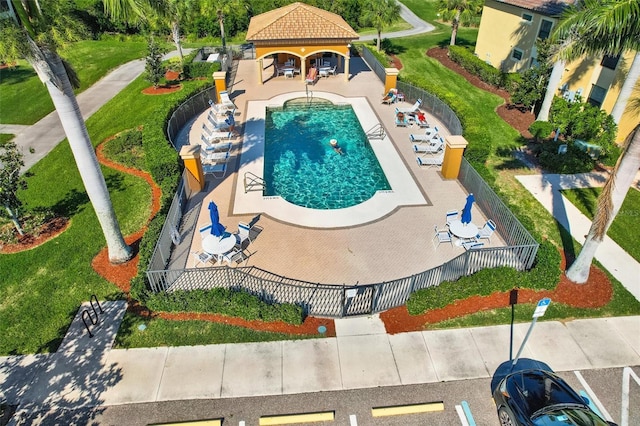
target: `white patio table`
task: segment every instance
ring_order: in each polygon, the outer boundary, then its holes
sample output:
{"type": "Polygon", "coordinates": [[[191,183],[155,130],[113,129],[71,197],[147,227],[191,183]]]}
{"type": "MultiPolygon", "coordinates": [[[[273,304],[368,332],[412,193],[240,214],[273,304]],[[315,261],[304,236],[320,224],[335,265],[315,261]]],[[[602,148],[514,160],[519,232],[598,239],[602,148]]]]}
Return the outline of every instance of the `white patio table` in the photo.
{"type": "Polygon", "coordinates": [[[471,222],[467,224],[462,223],[460,220],[456,220],[449,223],[449,229],[451,233],[460,239],[455,242],[456,245],[460,246],[464,240],[468,240],[473,238],[477,236],[478,232],[478,227],[471,222]]]}
{"type": "Polygon", "coordinates": [[[225,232],[222,237],[218,237],[212,234],[206,236],[202,241],[202,249],[206,252],[215,256],[220,261],[222,260],[222,256],[232,250],[236,243],[236,238],[234,234],[229,233],[225,232]]]}

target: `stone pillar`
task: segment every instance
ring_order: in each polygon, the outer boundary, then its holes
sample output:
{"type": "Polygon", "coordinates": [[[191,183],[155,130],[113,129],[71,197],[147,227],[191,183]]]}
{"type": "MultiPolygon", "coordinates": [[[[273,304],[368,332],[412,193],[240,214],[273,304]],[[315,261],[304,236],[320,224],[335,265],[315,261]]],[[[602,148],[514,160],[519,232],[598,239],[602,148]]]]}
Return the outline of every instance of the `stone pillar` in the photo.
{"type": "MultiPolygon", "coordinates": [[[[258,76],[257,74],[259,84],[262,85],[264,84],[263,79],[263,73],[264,63],[262,58],[261,58],[257,61],[258,63],[257,72],[258,76]]],[[[274,67],[275,69],[275,65],[274,63],[274,67]]]]}
{"type": "Polygon", "coordinates": [[[396,88],[397,81],[397,77],[400,71],[396,68],[385,68],[385,85],[384,94],[382,95],[386,95],[392,88],[396,88]]]}
{"type": "Polygon", "coordinates": [[[349,80],[349,74],[350,58],[348,55],[345,59],[345,69],[344,71],[345,77],[344,77],[346,82],[350,81],[349,80]]]}
{"type": "Polygon", "coordinates": [[[444,157],[441,171],[444,178],[447,179],[457,179],[460,169],[460,167],[464,150],[468,144],[464,136],[454,135],[445,138],[446,140],[444,157]]]}
{"type": "Polygon", "coordinates": [[[223,71],[213,72],[213,77],[216,89],[217,103],[221,102],[219,95],[220,92],[226,90],[226,72],[223,71]]]}
{"type": "Polygon", "coordinates": [[[203,190],[205,186],[205,176],[202,165],[200,153],[201,149],[200,145],[183,145],[179,154],[182,159],[188,173],[186,173],[187,179],[186,183],[191,191],[195,192],[199,192],[203,190]]]}

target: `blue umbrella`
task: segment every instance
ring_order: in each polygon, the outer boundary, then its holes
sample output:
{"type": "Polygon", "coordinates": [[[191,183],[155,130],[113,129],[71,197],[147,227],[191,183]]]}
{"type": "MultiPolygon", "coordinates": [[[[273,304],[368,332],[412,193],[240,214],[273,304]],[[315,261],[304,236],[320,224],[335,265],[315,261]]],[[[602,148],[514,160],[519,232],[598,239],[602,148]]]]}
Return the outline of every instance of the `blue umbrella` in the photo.
{"type": "Polygon", "coordinates": [[[219,213],[216,204],[211,200],[208,207],[210,211],[211,227],[211,234],[218,237],[222,236],[224,234],[225,228],[219,221],[219,213]]]}
{"type": "Polygon", "coordinates": [[[473,193],[470,193],[467,198],[466,203],[462,211],[461,217],[461,221],[463,224],[467,224],[471,222],[471,211],[472,205],[475,200],[473,193]]]}

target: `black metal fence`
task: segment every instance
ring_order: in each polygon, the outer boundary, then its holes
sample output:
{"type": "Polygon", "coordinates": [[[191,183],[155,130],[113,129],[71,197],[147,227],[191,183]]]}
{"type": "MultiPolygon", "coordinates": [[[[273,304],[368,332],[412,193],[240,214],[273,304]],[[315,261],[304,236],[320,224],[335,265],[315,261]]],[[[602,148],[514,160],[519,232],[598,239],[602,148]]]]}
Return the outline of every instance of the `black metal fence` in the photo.
{"type": "MultiPolygon", "coordinates": [[[[397,81],[396,86],[399,92],[403,93],[406,101],[410,103],[413,103],[420,99],[422,100],[421,108],[438,119],[449,131],[453,135],[462,135],[463,131],[462,125],[458,117],[448,105],[436,96],[423,89],[401,81],[397,81]]],[[[362,56],[366,63],[376,74],[384,84],[386,76],[385,68],[371,52],[368,48],[363,46],[362,56]]]]}
{"type": "Polygon", "coordinates": [[[209,100],[216,100],[216,91],[215,87],[210,87],[191,97],[180,105],[172,114],[167,123],[167,133],[169,140],[174,148],[178,150],[175,142],[178,134],[189,121],[206,110],[209,106],[209,100]]]}

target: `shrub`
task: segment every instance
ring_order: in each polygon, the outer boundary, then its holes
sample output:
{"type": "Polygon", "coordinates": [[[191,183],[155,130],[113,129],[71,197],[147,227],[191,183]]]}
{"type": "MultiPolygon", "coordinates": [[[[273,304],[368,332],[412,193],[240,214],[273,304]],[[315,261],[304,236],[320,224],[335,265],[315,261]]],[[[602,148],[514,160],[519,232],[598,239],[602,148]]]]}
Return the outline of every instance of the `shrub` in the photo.
{"type": "Polygon", "coordinates": [[[106,143],[104,149],[106,156],[123,165],[141,170],[145,170],[145,159],[144,152],[142,148],[142,132],[137,129],[133,129],[121,133],[111,140],[106,143]]]}
{"type": "Polygon", "coordinates": [[[439,286],[419,290],[410,295],[406,305],[410,315],[420,315],[430,310],[442,308],[458,300],[463,300],[475,295],[487,296],[495,292],[507,292],[515,288],[544,289],[551,290],[557,285],[561,272],[559,266],[561,258],[558,251],[549,241],[545,241],[540,245],[537,255],[536,265],[530,271],[521,272],[511,268],[504,267],[482,270],[470,276],[463,277],[456,281],[443,282],[439,286]]]}
{"type": "Polygon", "coordinates": [[[551,123],[544,121],[535,121],[530,125],[528,130],[535,138],[536,142],[540,140],[540,139],[544,139],[548,138],[553,130],[553,126],[551,123]]]}
{"type": "Polygon", "coordinates": [[[567,142],[567,151],[563,154],[558,153],[558,149],[562,142],[556,142],[550,141],[542,144],[538,157],[540,163],[543,168],[554,173],[568,174],[588,172],[592,171],[595,166],[595,160],[585,152],[575,146],[571,141],[567,142]]]}
{"type": "Polygon", "coordinates": [[[477,76],[483,81],[494,86],[503,88],[511,92],[515,90],[520,79],[520,76],[512,76],[499,70],[488,64],[476,56],[467,48],[459,46],[449,46],[449,57],[455,62],[471,73],[477,76]]]}
{"type": "Polygon", "coordinates": [[[150,295],[147,301],[147,306],[154,311],[173,312],[201,312],[218,313],[229,316],[242,318],[248,320],[274,321],[279,320],[296,325],[302,324],[304,317],[303,309],[299,306],[284,303],[280,304],[270,304],[263,301],[259,298],[243,290],[233,290],[225,288],[214,288],[207,290],[200,289],[189,291],[181,290],[169,293],[158,293],[150,295]]]}

